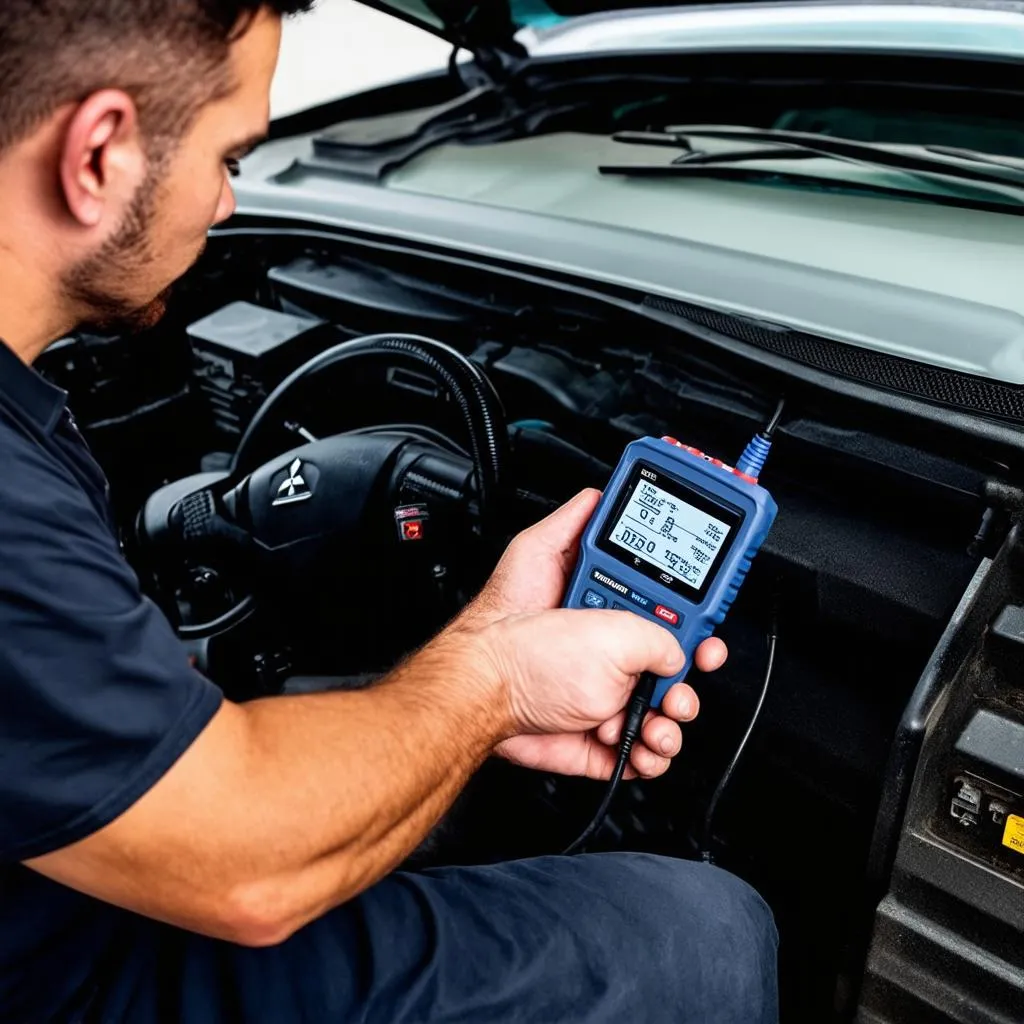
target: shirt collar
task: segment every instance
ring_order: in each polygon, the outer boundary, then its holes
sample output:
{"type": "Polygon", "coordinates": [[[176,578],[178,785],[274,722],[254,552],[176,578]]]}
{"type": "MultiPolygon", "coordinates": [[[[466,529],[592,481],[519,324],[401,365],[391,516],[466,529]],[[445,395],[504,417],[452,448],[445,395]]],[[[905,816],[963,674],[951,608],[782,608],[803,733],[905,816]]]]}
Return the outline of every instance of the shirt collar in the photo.
{"type": "Polygon", "coordinates": [[[44,378],[38,371],[27,365],[0,338],[0,397],[25,414],[46,432],[52,431],[66,407],[67,393],[44,378]]]}

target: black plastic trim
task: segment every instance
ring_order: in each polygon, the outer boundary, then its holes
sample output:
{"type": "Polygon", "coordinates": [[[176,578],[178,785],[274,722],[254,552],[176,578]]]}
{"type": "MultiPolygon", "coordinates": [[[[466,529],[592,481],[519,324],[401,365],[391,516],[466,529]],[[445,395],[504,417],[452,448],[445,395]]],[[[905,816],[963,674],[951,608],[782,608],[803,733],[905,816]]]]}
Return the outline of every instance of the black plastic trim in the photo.
{"type": "Polygon", "coordinates": [[[955,749],[959,755],[973,759],[978,763],[1002,773],[1024,789],[1024,724],[985,707],[976,711],[959,737],[955,749]]]}
{"type": "Polygon", "coordinates": [[[808,366],[884,389],[1010,421],[1024,423],[1024,386],[1014,386],[834,341],[775,325],[769,326],[673,299],[647,296],[643,306],[678,316],[755,347],[808,366]]]}

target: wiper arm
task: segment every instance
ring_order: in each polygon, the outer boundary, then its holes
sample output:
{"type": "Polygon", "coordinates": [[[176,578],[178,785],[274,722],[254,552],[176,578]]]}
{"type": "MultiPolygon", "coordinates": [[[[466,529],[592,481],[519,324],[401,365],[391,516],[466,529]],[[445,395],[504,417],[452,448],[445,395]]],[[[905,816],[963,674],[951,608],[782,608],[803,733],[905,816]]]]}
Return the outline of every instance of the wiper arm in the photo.
{"type": "Polygon", "coordinates": [[[640,178],[694,177],[753,183],[782,182],[836,191],[863,193],[939,205],[1004,214],[1024,216],[1024,200],[1014,199],[1001,190],[997,191],[998,199],[971,197],[951,191],[924,192],[918,189],[900,187],[894,184],[857,181],[845,183],[834,177],[785,168],[766,169],[733,164],[683,164],[599,166],[600,173],[640,178]]]}
{"type": "Polygon", "coordinates": [[[669,127],[663,132],[620,132],[612,136],[614,141],[639,145],[653,145],[681,149],[682,153],[668,168],[690,165],[720,166],[756,160],[830,158],[861,166],[888,168],[929,177],[941,177],[1024,190],[1024,167],[992,159],[979,160],[964,155],[971,151],[953,152],[934,146],[911,153],[887,145],[787,130],[751,128],[744,126],[682,125],[669,127]],[[693,140],[701,137],[761,145],[757,148],[721,152],[704,152],[694,147],[693,140]]]}

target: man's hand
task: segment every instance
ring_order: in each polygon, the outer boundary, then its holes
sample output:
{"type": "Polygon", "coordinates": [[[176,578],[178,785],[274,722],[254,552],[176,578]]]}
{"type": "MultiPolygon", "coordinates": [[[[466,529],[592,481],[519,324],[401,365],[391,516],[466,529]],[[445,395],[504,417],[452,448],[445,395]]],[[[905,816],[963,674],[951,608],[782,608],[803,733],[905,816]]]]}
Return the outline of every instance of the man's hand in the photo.
{"type": "MultiPolygon", "coordinates": [[[[580,538],[601,497],[598,491],[588,489],[513,540],[488,583],[466,614],[479,621],[494,623],[559,607],[577,558],[580,538]]],[[[625,680],[615,712],[588,725],[578,722],[564,732],[541,735],[526,732],[500,744],[495,752],[518,765],[570,775],[608,778],[614,766],[623,717],[621,709],[627,701],[636,676],[632,674],[625,680]]],[[[529,618],[509,628],[528,651],[543,651],[555,659],[569,633],[569,646],[575,645],[575,660],[570,656],[562,666],[563,677],[554,679],[546,668],[543,673],[559,695],[574,693],[583,700],[589,696],[586,663],[580,656],[580,643],[596,642],[613,657],[616,643],[628,649],[632,637],[618,636],[621,626],[631,631],[638,625],[651,627],[674,644],[669,632],[638,617],[617,612],[571,611],[561,636],[555,631],[540,644],[538,631],[548,632],[547,617],[536,618],[528,638],[529,618]],[[577,615],[600,624],[593,639],[578,631],[577,615]]],[[[645,721],[641,742],[634,747],[627,777],[662,775],[683,744],[679,722],[693,721],[699,710],[698,697],[690,685],[677,684],[665,695],[660,714],[650,713],[645,721]]],[[[704,672],[716,671],[726,661],[727,651],[723,641],[710,637],[696,650],[695,667],[704,672]]],[[[663,674],[677,671],[681,664],[663,674]]]]}
{"type": "MultiPolygon", "coordinates": [[[[673,674],[683,666],[682,653],[672,632],[637,615],[611,611],[557,609],[575,558],[575,545],[597,497],[588,493],[515,540],[479,599],[440,635],[377,683],[363,690],[273,697],[237,705],[226,700],[201,733],[149,790],[117,818],[78,842],[28,862],[28,866],[65,886],[177,926],[248,945],[278,944],[307,922],[363,891],[402,862],[443,815],[467,780],[496,749],[510,759],[548,770],[606,776],[623,709],[640,672],[673,674]]],[[[634,748],[633,763],[640,773],[657,774],[667,762],[655,752],[666,738],[678,749],[678,725],[664,714],[646,722],[644,748],[634,748]]],[[[697,704],[691,687],[677,687],[667,700],[666,711],[682,720],[694,715],[697,704]]],[[[701,648],[698,667],[714,667],[723,650],[720,645],[701,648]]],[[[64,544],[55,542],[52,558],[63,566],[64,544]]],[[[164,639],[168,648],[174,637],[168,624],[164,639]]],[[[82,585],[80,601],[92,592],[82,585]]]]}

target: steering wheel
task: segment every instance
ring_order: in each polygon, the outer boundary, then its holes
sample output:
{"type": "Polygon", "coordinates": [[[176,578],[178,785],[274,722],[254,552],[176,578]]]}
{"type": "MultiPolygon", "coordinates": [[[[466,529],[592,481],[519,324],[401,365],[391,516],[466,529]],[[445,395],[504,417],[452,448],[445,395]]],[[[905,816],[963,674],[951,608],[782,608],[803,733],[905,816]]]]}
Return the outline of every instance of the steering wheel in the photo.
{"type": "Polygon", "coordinates": [[[462,592],[474,589],[503,546],[508,431],[499,396],[481,369],[452,347],[424,336],[382,334],[346,341],[325,350],[294,371],[266,398],[246,429],[227,471],[199,474],[162,487],[146,501],[137,519],[136,538],[152,589],[184,640],[201,641],[234,629],[267,603],[306,616],[343,594],[355,608],[380,607],[390,616],[415,614],[426,593],[434,595],[433,613],[453,612],[462,592]],[[464,445],[425,425],[378,425],[349,430],[280,451],[286,413],[303,397],[306,385],[356,361],[383,361],[388,373],[404,365],[432,378],[461,423],[464,445]]]}

